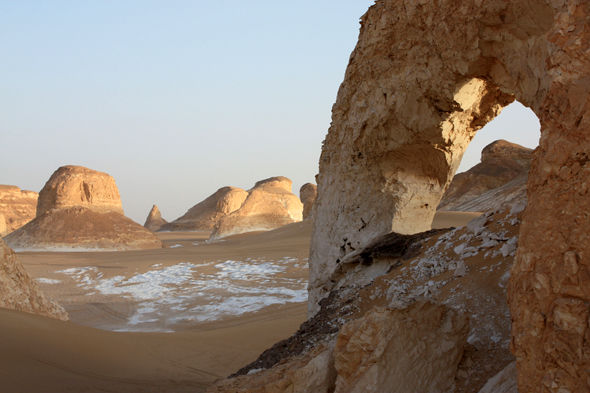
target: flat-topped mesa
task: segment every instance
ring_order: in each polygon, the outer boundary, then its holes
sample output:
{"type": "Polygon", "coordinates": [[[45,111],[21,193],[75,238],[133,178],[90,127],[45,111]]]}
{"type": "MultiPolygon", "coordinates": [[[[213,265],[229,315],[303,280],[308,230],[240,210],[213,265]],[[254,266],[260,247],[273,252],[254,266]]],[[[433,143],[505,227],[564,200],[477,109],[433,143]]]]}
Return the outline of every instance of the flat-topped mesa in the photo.
{"type": "Polygon", "coordinates": [[[69,321],[69,317],[66,311],[60,305],[46,297],[34,278],[29,275],[20,262],[15,252],[0,238],[0,307],[20,311],[37,314],[58,319],[65,321],[69,321]]]}
{"type": "Polygon", "coordinates": [[[168,221],[164,220],[161,215],[160,211],[156,205],[153,206],[147,217],[144,227],[154,232],[160,229],[161,226],[168,223],[168,221]]]}
{"type": "Polygon", "coordinates": [[[152,232],[123,215],[118,189],[113,178],[104,173],[77,166],[60,167],[51,177],[39,195],[37,214],[36,218],[4,238],[7,244],[18,251],[26,251],[119,250],[132,250],[166,248],[165,244],[152,232]]]}
{"type": "Polygon", "coordinates": [[[220,219],[211,235],[211,240],[232,235],[253,231],[270,230],[295,222],[302,221],[303,204],[291,191],[292,180],[281,176],[267,179],[257,182],[253,188],[247,192],[247,196],[240,208],[220,219]]]}
{"type": "Polygon", "coordinates": [[[213,230],[217,222],[223,217],[239,209],[248,196],[248,192],[242,189],[228,186],[220,188],[213,194],[187,211],[184,215],[175,220],[160,227],[159,231],[208,231],[213,230]]]}
{"type": "Polygon", "coordinates": [[[439,211],[483,211],[494,210],[526,199],[526,184],[531,163],[533,150],[504,140],[498,140],[490,144],[483,149],[481,155],[481,162],[465,172],[457,174],[453,179],[448,189],[445,193],[438,207],[439,211]]]}
{"type": "Polygon", "coordinates": [[[110,175],[80,166],[69,165],[62,167],[56,170],[40,192],[36,212],[37,217],[52,209],[66,208],[76,206],[82,206],[93,210],[100,213],[114,212],[124,215],[119,192],[114,180],[110,175]]]}
{"type": "Polygon", "coordinates": [[[39,195],[37,192],[22,190],[18,187],[10,185],[0,185],[0,236],[4,236],[21,227],[33,219],[36,215],[37,200],[39,195]]]}
{"type": "Polygon", "coordinates": [[[304,221],[312,216],[312,212],[313,206],[317,197],[317,186],[312,183],[305,183],[300,189],[300,199],[303,204],[303,212],[302,216],[304,221]]]}

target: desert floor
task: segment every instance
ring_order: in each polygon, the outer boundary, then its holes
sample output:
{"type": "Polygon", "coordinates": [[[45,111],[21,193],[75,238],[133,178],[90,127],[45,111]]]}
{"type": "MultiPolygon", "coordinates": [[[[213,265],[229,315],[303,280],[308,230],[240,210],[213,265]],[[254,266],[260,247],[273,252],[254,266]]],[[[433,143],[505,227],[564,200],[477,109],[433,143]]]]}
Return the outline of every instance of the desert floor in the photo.
{"type": "MultiPolygon", "coordinates": [[[[286,226],[273,231],[240,235],[208,243],[208,232],[170,232],[157,234],[171,248],[159,250],[116,252],[21,252],[19,256],[27,271],[36,278],[47,295],[65,307],[72,320],[68,323],[35,315],[0,309],[0,383],[2,392],[201,392],[216,379],[225,377],[252,361],[264,350],[295,332],[306,319],[306,292],[311,221],[286,226]]],[[[442,212],[437,214],[432,227],[461,226],[479,213],[442,212]]]]}

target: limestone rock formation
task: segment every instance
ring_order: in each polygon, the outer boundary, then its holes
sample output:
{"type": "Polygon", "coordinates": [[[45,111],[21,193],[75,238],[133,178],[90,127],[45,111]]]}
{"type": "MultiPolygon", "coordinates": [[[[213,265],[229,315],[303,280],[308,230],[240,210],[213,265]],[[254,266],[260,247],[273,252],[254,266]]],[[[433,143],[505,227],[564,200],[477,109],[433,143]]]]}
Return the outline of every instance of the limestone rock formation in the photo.
{"type": "Polygon", "coordinates": [[[52,209],[66,208],[76,206],[82,206],[93,210],[100,213],[115,212],[124,215],[118,189],[113,178],[105,173],[96,171],[80,166],[64,166],[55,171],[43,188],[40,192],[37,207],[36,216],[38,217],[52,209]]]}
{"type": "Polygon", "coordinates": [[[481,162],[465,172],[456,175],[444,195],[437,210],[448,211],[485,211],[498,209],[505,205],[513,204],[517,200],[526,199],[526,183],[528,179],[528,173],[532,159],[532,150],[503,140],[498,140],[485,147],[482,151],[481,162]],[[502,186],[502,192],[488,193],[492,190],[496,190],[502,186]]]}
{"type": "Polygon", "coordinates": [[[468,317],[449,309],[445,306],[423,301],[419,301],[405,309],[399,310],[378,308],[370,311],[363,318],[350,322],[342,327],[339,333],[335,349],[335,365],[338,375],[335,393],[372,392],[442,392],[447,390],[453,385],[458,366],[461,360],[469,329],[468,317]]]}
{"type": "Polygon", "coordinates": [[[160,231],[196,231],[200,230],[204,231],[213,230],[217,222],[223,217],[239,209],[248,196],[248,192],[239,188],[231,187],[223,187],[207,198],[187,211],[184,215],[173,221],[161,226],[160,231]]]}
{"type": "Polygon", "coordinates": [[[169,223],[162,218],[160,211],[156,205],[153,206],[145,222],[144,227],[154,232],[160,229],[162,225],[169,223]]]}
{"type": "Polygon", "coordinates": [[[247,197],[240,208],[220,219],[211,235],[211,240],[223,237],[251,231],[269,230],[302,220],[303,205],[297,196],[291,193],[291,180],[285,177],[274,177],[257,182],[248,193],[247,197]]]}
{"type": "Polygon", "coordinates": [[[58,319],[65,321],[69,321],[69,317],[66,311],[59,305],[55,302],[48,299],[39,287],[36,281],[26,271],[20,262],[15,252],[7,246],[8,245],[0,238],[0,307],[10,309],[37,314],[58,319]]]}
{"type": "Polygon", "coordinates": [[[37,205],[38,193],[31,191],[22,190],[16,186],[4,185],[0,185],[0,237],[10,233],[24,225],[28,222],[35,218],[37,205]]]}
{"type": "Polygon", "coordinates": [[[317,197],[317,185],[310,183],[305,183],[300,189],[300,199],[303,204],[303,220],[309,218],[312,214],[312,209],[314,204],[317,197]]]}
{"type": "Polygon", "coordinates": [[[590,209],[588,194],[590,185],[590,99],[590,58],[586,54],[590,41],[590,8],[585,0],[536,1],[487,0],[468,2],[443,2],[380,0],[362,17],[358,44],[353,52],[333,109],[332,124],[320,157],[317,206],[310,256],[310,315],[316,313],[337,260],[386,232],[411,233],[428,229],[435,210],[475,132],[496,116],[502,108],[516,99],[537,114],[541,125],[541,140],[533,155],[527,188],[528,205],[522,225],[517,259],[511,273],[508,297],[513,319],[513,351],[517,358],[519,392],[589,391],[590,385],[588,306],[590,298],[587,262],[590,251],[590,221],[584,218],[590,209]]]}
{"type": "Polygon", "coordinates": [[[517,385],[516,380],[516,362],[512,362],[504,369],[488,381],[482,388],[478,393],[518,393],[517,385]]]}
{"type": "Polygon", "coordinates": [[[130,250],[153,249],[165,248],[165,246],[154,233],[117,212],[100,213],[88,208],[80,206],[49,210],[26,225],[7,236],[4,239],[9,246],[18,251],[67,251],[130,250]]]}

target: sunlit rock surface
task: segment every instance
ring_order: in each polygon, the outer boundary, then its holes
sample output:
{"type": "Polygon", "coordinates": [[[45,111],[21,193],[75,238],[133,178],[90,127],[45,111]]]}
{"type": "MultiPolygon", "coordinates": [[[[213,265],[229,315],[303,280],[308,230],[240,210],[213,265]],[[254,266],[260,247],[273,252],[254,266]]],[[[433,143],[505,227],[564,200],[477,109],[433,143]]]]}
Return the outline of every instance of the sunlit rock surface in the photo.
{"type": "Polygon", "coordinates": [[[37,205],[38,194],[37,192],[22,190],[16,186],[4,185],[0,185],[0,236],[4,236],[23,226],[28,222],[35,218],[37,205]]]}

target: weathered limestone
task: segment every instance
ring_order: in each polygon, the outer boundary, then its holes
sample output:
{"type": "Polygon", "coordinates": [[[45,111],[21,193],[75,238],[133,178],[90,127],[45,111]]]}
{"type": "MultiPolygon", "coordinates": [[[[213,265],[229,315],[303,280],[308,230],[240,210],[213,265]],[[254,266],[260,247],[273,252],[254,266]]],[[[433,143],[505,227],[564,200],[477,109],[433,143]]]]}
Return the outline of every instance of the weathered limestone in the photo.
{"type": "Polygon", "coordinates": [[[168,221],[164,220],[161,215],[160,211],[156,205],[153,206],[145,222],[144,227],[154,232],[160,229],[161,226],[168,223],[168,221]]]}
{"type": "Polygon", "coordinates": [[[463,354],[469,330],[469,319],[464,315],[456,312],[443,305],[421,300],[402,310],[380,308],[372,310],[362,318],[350,322],[342,327],[338,335],[335,351],[335,367],[338,374],[335,393],[404,392],[444,392],[453,385],[458,366],[463,354]]]}
{"type": "Polygon", "coordinates": [[[300,189],[300,199],[303,204],[303,220],[309,218],[312,214],[312,209],[314,204],[317,197],[317,186],[312,183],[305,183],[300,189]]]}
{"type": "Polygon", "coordinates": [[[512,362],[505,368],[486,383],[478,393],[518,393],[518,390],[516,380],[516,362],[512,362]]]}
{"type": "Polygon", "coordinates": [[[35,279],[28,274],[20,262],[15,252],[7,246],[8,245],[0,238],[0,307],[10,309],[37,314],[58,319],[65,321],[69,321],[69,317],[66,311],[59,305],[55,302],[48,299],[39,287],[35,279]]]}
{"type": "Polygon", "coordinates": [[[528,206],[524,217],[516,263],[512,270],[508,297],[513,319],[513,351],[517,358],[519,392],[590,391],[590,333],[588,326],[590,275],[588,268],[590,221],[586,218],[590,209],[589,111],[590,73],[590,8],[585,0],[525,0],[516,2],[505,0],[452,1],[380,0],[363,17],[361,31],[333,109],[332,125],[321,154],[316,217],[310,257],[310,314],[315,313],[337,261],[376,236],[391,231],[409,233],[428,229],[434,212],[473,134],[515,99],[534,110],[541,123],[541,141],[534,153],[528,183],[528,206]]]}
{"type": "Polygon", "coordinates": [[[51,209],[81,206],[88,208],[100,213],[112,212],[116,212],[124,215],[118,189],[113,178],[105,173],[96,171],[80,166],[64,166],[55,171],[39,194],[36,215],[38,217],[51,209]]]}
{"type": "Polygon", "coordinates": [[[285,177],[280,176],[267,179],[257,182],[253,188],[248,191],[248,196],[238,209],[220,219],[211,235],[211,240],[227,236],[253,231],[270,230],[295,222],[302,221],[303,205],[298,197],[291,193],[292,181],[285,177]]]}
{"type": "Polygon", "coordinates": [[[16,186],[4,185],[0,185],[0,236],[4,236],[23,226],[28,222],[35,218],[37,205],[38,193],[31,191],[22,190],[16,186]]]}
{"type": "Polygon", "coordinates": [[[485,147],[482,151],[481,162],[465,172],[456,175],[444,195],[437,209],[441,211],[486,211],[499,209],[503,205],[511,204],[520,199],[526,199],[526,183],[528,179],[528,173],[532,159],[532,150],[503,140],[498,140],[485,147]],[[489,191],[504,187],[500,193],[493,193],[489,191]],[[483,195],[489,192],[488,196],[483,195]]]}
{"type": "Polygon", "coordinates": [[[239,188],[231,187],[222,187],[213,194],[187,211],[184,215],[160,228],[161,231],[202,231],[213,230],[218,221],[223,217],[239,209],[248,196],[248,192],[239,188]]]}

